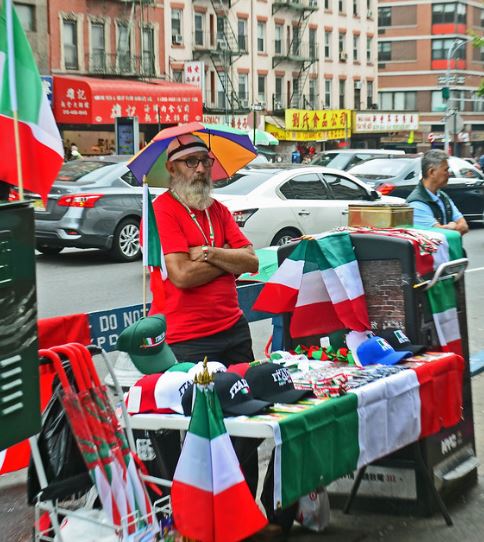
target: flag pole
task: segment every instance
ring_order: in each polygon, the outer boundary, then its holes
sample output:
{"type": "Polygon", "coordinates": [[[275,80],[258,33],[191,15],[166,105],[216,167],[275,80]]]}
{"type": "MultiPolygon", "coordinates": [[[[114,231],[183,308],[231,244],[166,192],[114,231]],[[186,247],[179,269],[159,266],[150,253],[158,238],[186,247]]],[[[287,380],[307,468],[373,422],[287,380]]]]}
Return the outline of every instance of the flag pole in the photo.
{"type": "Polygon", "coordinates": [[[6,22],[8,65],[9,85],[10,102],[13,115],[14,125],[14,138],[16,153],[17,172],[18,180],[19,198],[22,202],[24,199],[23,180],[21,154],[19,128],[18,117],[18,108],[16,86],[15,57],[13,31],[13,19],[12,21],[13,11],[12,0],[4,0],[6,9],[6,22]]]}

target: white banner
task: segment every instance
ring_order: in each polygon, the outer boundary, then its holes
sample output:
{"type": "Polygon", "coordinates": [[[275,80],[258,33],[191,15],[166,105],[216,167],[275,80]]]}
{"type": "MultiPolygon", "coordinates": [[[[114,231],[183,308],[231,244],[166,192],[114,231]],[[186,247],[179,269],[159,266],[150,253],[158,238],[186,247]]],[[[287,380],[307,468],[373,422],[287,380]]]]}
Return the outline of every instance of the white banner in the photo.
{"type": "Polygon", "coordinates": [[[418,113],[410,112],[403,112],[399,113],[377,111],[370,113],[355,112],[355,120],[352,131],[355,133],[390,132],[417,130],[419,126],[419,117],[418,113]]]}

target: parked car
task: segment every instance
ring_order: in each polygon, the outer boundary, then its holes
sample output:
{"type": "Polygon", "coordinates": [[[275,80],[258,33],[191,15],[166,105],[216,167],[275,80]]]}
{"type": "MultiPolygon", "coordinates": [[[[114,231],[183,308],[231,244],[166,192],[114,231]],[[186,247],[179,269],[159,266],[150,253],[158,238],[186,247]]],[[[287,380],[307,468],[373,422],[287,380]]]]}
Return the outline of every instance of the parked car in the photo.
{"type": "MultiPolygon", "coordinates": [[[[414,188],[421,177],[421,156],[407,155],[403,157],[388,159],[375,159],[352,167],[349,172],[383,194],[406,198],[414,188]]],[[[449,157],[449,166],[451,175],[447,186],[444,190],[452,199],[468,221],[483,220],[484,204],[484,174],[466,161],[457,157],[449,157]]]]}
{"type": "Polygon", "coordinates": [[[400,198],[382,196],[367,185],[348,173],[320,166],[290,167],[283,168],[273,167],[243,169],[229,179],[216,182],[214,186],[214,196],[229,208],[238,224],[257,249],[271,245],[282,245],[304,234],[312,234],[347,225],[348,203],[356,203],[372,205],[376,203],[404,203],[400,198]]]}
{"type": "Polygon", "coordinates": [[[362,162],[376,158],[384,158],[403,155],[406,153],[402,150],[374,149],[337,149],[319,153],[311,160],[311,165],[318,165],[347,171],[353,166],[362,162]]]}
{"type": "MultiPolygon", "coordinates": [[[[66,247],[87,248],[98,248],[106,251],[115,259],[121,261],[131,261],[140,257],[139,226],[142,213],[142,188],[127,167],[127,157],[107,156],[109,157],[83,159],[66,163],[62,168],[49,194],[46,208],[40,198],[34,198],[36,249],[45,254],[58,254],[66,247]]],[[[156,195],[161,190],[152,188],[152,192],[156,195]]]]}

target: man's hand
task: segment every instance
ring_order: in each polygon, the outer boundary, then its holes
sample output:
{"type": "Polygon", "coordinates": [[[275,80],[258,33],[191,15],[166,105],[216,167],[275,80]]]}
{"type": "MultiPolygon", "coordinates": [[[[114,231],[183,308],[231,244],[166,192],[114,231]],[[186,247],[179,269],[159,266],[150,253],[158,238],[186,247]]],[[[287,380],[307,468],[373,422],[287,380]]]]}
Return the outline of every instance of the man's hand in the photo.
{"type": "Polygon", "coordinates": [[[442,227],[443,228],[457,231],[462,235],[466,234],[469,230],[469,228],[465,218],[462,217],[456,221],[452,221],[442,226],[439,223],[438,227],[442,227]]]}
{"type": "Polygon", "coordinates": [[[227,272],[235,275],[239,275],[246,272],[254,273],[258,271],[258,259],[251,244],[245,247],[235,249],[226,247],[226,244],[224,248],[212,247],[208,247],[207,256],[207,262],[227,272]]]}
{"type": "Polygon", "coordinates": [[[195,247],[190,247],[189,250],[189,257],[191,261],[197,261],[201,262],[205,261],[204,250],[203,252],[202,246],[197,246],[195,247]]]}

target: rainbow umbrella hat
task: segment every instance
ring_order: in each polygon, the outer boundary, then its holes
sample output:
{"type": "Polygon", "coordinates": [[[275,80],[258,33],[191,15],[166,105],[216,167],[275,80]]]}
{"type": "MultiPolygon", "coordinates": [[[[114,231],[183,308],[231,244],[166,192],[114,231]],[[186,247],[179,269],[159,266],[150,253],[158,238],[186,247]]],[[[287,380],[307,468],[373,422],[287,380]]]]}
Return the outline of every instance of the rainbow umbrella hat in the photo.
{"type": "Polygon", "coordinates": [[[196,122],[192,122],[161,130],[148,145],[135,155],[128,163],[128,167],[141,184],[145,175],[150,186],[167,187],[169,178],[165,165],[167,159],[166,150],[172,140],[180,135],[192,134],[201,138],[210,150],[210,154],[215,160],[212,170],[212,180],[216,181],[228,178],[250,162],[257,156],[257,151],[246,132],[224,125],[214,125],[196,122]]]}

